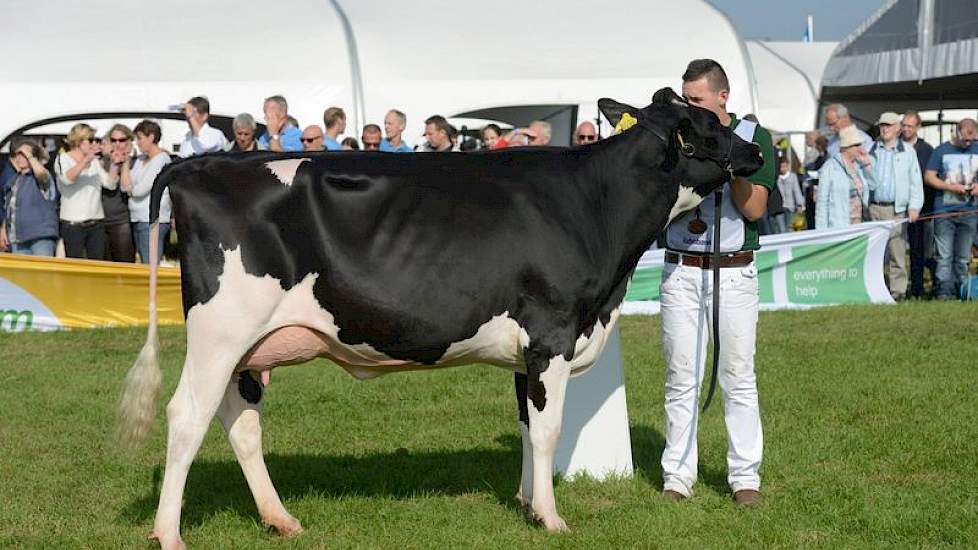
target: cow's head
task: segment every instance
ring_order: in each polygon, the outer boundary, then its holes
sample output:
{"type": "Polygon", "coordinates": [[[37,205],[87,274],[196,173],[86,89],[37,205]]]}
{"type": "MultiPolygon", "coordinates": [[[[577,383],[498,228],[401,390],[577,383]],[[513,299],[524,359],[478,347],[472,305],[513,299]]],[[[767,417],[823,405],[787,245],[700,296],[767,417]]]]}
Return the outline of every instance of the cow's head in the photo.
{"type": "Polygon", "coordinates": [[[650,105],[640,109],[605,98],[598,101],[599,109],[614,126],[635,126],[628,131],[647,131],[658,138],[665,146],[666,154],[663,160],[668,170],[680,170],[680,184],[687,192],[680,189],[680,197],[697,198],[696,204],[678,206],[682,211],[697,205],[701,199],[735,175],[748,176],[760,169],[763,164],[763,159],[757,146],[740,138],[728,128],[722,125],[715,114],[705,109],[690,105],[670,88],[664,88],[656,92],[650,105]]]}

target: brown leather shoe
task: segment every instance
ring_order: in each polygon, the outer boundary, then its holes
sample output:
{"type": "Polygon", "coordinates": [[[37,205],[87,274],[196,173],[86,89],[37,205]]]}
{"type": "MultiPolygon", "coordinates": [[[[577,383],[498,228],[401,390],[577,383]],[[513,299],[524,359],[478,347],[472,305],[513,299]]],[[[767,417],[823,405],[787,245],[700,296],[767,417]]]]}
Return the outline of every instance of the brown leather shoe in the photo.
{"type": "Polygon", "coordinates": [[[683,494],[679,492],[671,490],[664,490],[662,493],[662,497],[668,501],[677,503],[682,501],[688,498],[683,494]]]}
{"type": "Polygon", "coordinates": [[[738,506],[749,507],[758,505],[761,501],[761,496],[758,490],[745,489],[734,492],[734,498],[735,502],[738,506]]]}

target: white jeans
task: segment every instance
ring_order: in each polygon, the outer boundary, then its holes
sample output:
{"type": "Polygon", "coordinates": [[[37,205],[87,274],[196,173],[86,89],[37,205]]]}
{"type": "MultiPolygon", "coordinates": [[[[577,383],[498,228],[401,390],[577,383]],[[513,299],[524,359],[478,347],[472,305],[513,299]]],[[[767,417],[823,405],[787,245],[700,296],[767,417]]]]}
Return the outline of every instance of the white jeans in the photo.
{"type": "MultiPolygon", "coordinates": [[[[664,479],[664,489],[690,496],[697,477],[697,447],[698,395],[704,378],[707,338],[712,338],[712,270],[666,263],[663,272],[661,288],[661,307],[663,346],[667,367],[665,386],[665,418],[666,444],[661,461],[664,479]]],[[[728,437],[728,482],[733,491],[760,488],[759,470],[763,452],[763,439],[754,366],[756,327],[758,312],[758,287],[756,267],[753,263],[745,267],[721,268],[719,385],[723,396],[724,416],[728,437]]]]}

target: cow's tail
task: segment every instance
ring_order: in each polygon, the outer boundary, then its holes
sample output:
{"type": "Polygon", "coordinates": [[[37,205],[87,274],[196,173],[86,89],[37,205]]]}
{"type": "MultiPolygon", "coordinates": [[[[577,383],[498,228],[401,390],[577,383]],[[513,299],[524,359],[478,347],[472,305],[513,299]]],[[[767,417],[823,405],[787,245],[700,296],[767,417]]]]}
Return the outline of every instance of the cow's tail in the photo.
{"type": "Polygon", "coordinates": [[[162,378],[160,366],[157,309],[157,275],[159,264],[159,209],[163,191],[170,179],[161,174],[155,181],[151,195],[150,218],[152,222],[149,240],[149,261],[150,271],[148,325],[147,339],[134,364],[127,373],[124,390],[117,409],[116,440],[119,446],[127,450],[134,450],[138,449],[151,429],[156,418],[162,378]]]}

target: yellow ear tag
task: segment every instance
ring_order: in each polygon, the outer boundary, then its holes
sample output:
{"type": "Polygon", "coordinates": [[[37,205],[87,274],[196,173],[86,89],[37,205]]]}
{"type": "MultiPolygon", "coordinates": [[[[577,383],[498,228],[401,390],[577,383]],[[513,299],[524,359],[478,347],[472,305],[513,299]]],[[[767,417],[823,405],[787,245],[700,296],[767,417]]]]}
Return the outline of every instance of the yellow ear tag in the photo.
{"type": "Polygon", "coordinates": [[[615,134],[618,134],[629,129],[639,122],[637,119],[628,113],[623,113],[622,117],[618,123],[615,128],[615,134]]]}

